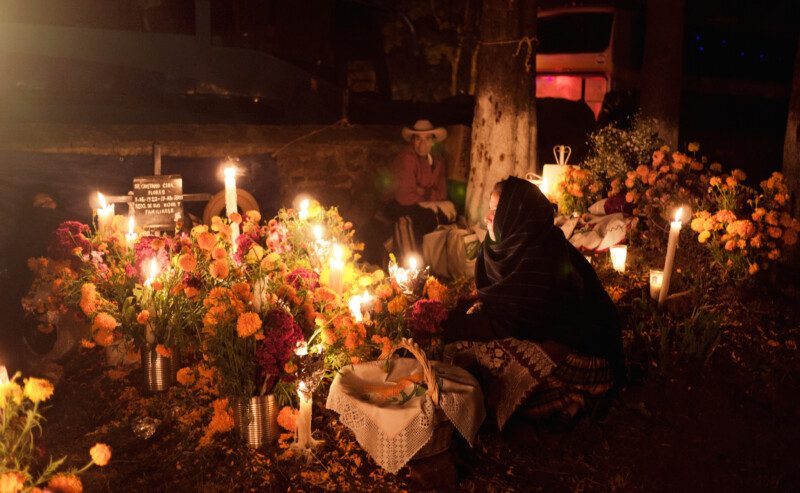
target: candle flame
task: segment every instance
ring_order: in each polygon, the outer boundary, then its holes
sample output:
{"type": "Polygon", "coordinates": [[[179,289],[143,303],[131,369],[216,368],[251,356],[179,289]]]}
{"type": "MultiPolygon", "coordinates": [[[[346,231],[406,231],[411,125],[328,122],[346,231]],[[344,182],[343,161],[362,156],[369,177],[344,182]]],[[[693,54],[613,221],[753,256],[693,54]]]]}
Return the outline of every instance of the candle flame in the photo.
{"type": "Polygon", "coordinates": [[[677,222],[681,222],[681,221],[683,214],[683,207],[681,207],[676,211],[675,215],[675,219],[673,219],[677,222]]]}
{"type": "Polygon", "coordinates": [[[321,242],[324,232],[324,228],[320,225],[318,224],[313,226],[312,230],[316,240],[321,242]]]}
{"type": "Polygon", "coordinates": [[[371,301],[372,300],[371,296],[367,290],[365,289],[364,293],[361,296],[361,303],[367,303],[371,301]]]}
{"type": "Polygon", "coordinates": [[[298,392],[305,394],[309,391],[305,382],[301,380],[298,384],[298,392]]]}
{"type": "Polygon", "coordinates": [[[158,260],[154,257],[149,260],[148,266],[148,277],[145,283],[147,286],[151,285],[157,276],[159,272],[158,260]]]}
{"type": "Polygon", "coordinates": [[[9,382],[9,378],[7,370],[5,366],[0,365],[0,384],[5,384],[9,382]]]}
{"type": "Polygon", "coordinates": [[[333,249],[333,258],[338,261],[341,260],[343,256],[343,252],[341,246],[338,244],[334,244],[333,249]]]}
{"type": "Polygon", "coordinates": [[[103,209],[107,207],[107,202],[103,194],[99,192],[98,193],[98,199],[99,207],[103,209]]]}
{"type": "Polygon", "coordinates": [[[417,256],[409,256],[408,261],[409,268],[413,271],[417,270],[418,265],[418,261],[416,257],[417,256]]]}
{"type": "Polygon", "coordinates": [[[132,236],[135,232],[135,218],[132,214],[129,218],[128,223],[128,234],[132,236]]]}
{"type": "Polygon", "coordinates": [[[229,179],[235,179],[236,174],[237,170],[236,167],[231,165],[225,168],[224,167],[223,173],[226,180],[229,179]]]}

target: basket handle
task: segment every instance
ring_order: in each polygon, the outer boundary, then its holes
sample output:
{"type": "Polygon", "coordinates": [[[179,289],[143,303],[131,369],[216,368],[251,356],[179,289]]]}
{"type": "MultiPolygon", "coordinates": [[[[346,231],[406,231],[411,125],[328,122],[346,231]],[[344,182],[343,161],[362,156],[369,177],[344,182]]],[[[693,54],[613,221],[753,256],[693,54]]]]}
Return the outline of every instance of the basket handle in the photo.
{"type": "Polygon", "coordinates": [[[439,401],[439,395],[440,391],[438,382],[427,357],[422,349],[411,339],[403,338],[394,344],[391,349],[383,353],[379,356],[379,360],[388,360],[398,349],[406,349],[415,357],[422,367],[423,371],[423,375],[427,386],[427,394],[431,399],[434,405],[438,407],[439,401]]]}

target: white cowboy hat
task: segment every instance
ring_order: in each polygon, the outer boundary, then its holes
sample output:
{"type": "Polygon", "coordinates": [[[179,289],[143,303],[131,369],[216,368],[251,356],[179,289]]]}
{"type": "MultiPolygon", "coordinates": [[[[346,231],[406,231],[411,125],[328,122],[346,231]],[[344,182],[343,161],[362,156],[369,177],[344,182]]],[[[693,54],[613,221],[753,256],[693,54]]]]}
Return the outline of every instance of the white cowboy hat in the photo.
{"type": "Polygon", "coordinates": [[[429,120],[417,120],[411,128],[406,127],[402,129],[401,135],[405,141],[410,142],[414,134],[419,135],[432,134],[436,141],[442,141],[446,139],[447,135],[447,131],[442,127],[434,127],[429,120]]]}

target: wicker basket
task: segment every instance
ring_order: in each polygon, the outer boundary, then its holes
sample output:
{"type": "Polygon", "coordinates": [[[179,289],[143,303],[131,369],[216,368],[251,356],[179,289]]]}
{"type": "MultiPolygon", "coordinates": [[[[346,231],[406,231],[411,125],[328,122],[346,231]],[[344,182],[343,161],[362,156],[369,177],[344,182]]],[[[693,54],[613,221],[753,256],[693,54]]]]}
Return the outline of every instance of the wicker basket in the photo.
{"type": "Polygon", "coordinates": [[[410,339],[402,339],[391,348],[388,352],[382,353],[379,359],[389,359],[397,350],[406,349],[417,359],[423,370],[423,374],[427,387],[427,394],[436,408],[434,416],[433,433],[431,438],[414,456],[412,460],[420,459],[433,456],[443,452],[450,448],[454,426],[439,406],[440,390],[436,376],[424,351],[410,339]]]}

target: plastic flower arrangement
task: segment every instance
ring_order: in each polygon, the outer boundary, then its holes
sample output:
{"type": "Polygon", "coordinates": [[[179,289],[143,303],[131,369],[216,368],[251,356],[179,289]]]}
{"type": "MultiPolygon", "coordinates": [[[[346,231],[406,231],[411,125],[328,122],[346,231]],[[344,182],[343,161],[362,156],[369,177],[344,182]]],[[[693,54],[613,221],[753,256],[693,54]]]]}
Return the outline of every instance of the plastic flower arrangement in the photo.
{"type": "Polygon", "coordinates": [[[40,432],[43,418],[39,410],[41,404],[49,399],[54,393],[54,386],[47,380],[35,378],[26,378],[22,384],[18,383],[21,377],[18,372],[9,380],[4,367],[0,367],[0,452],[0,491],[16,492],[27,491],[46,487],[53,491],[82,491],[82,485],[78,476],[94,465],[102,467],[107,465],[111,458],[111,448],[104,444],[98,443],[92,447],[89,454],[91,459],[83,468],[58,472],[66,457],[56,460],[50,459],[47,464],[42,464],[39,459],[39,452],[37,448],[37,437],[40,432]]]}

